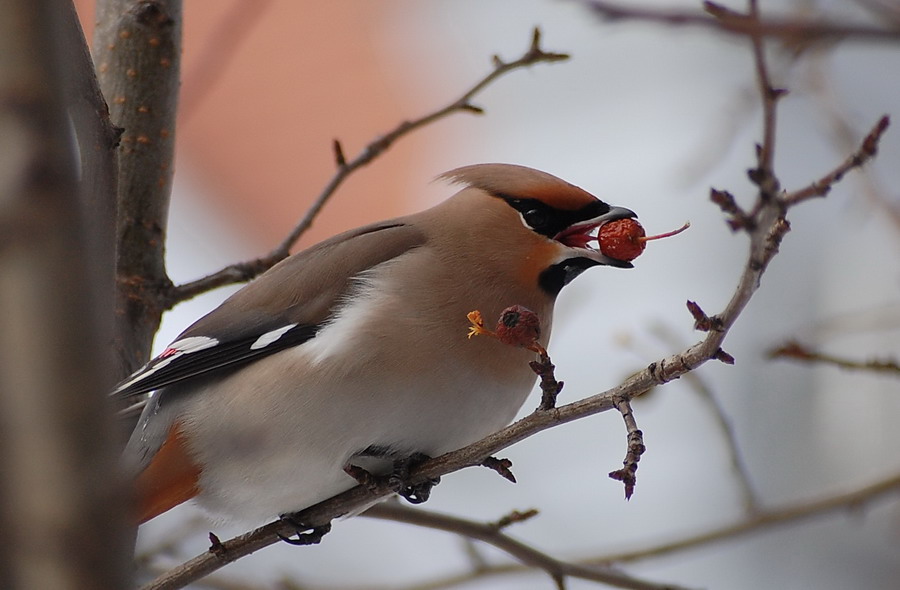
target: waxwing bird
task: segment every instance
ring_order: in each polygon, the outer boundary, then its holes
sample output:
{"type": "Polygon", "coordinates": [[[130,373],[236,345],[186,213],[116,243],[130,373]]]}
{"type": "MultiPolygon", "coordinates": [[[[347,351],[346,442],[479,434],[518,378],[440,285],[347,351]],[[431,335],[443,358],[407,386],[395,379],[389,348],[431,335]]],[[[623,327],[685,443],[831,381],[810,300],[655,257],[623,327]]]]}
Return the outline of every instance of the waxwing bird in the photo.
{"type": "Polygon", "coordinates": [[[261,520],[305,508],[357,485],[343,468],[351,463],[383,474],[395,460],[420,454],[435,456],[463,447],[509,424],[537,379],[528,364],[534,354],[487,338],[468,339],[468,311],[477,310],[494,319],[508,306],[521,305],[535,312],[542,321],[541,345],[549,338],[554,300],[564,285],[592,266],[632,267],[587,246],[593,231],[608,221],[636,217],[631,210],[608,205],[587,192],[547,173],[510,164],[483,164],[459,168],[441,176],[464,187],[453,196],[427,211],[346,231],[280,262],[184,331],[166,350],[118,386],[113,395],[122,397],[153,392],[125,449],[125,460],[136,476],[138,519],[142,523],[195,496],[210,511],[244,520],[261,520]]]}

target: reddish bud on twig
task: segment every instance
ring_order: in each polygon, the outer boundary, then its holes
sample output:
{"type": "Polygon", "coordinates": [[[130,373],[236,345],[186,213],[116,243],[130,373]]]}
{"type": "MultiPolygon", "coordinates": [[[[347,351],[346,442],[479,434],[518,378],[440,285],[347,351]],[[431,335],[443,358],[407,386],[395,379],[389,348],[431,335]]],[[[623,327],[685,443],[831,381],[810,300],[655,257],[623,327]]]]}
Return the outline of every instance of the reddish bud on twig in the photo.
{"type": "Polygon", "coordinates": [[[511,471],[512,462],[506,458],[499,459],[495,457],[491,456],[485,459],[481,464],[481,465],[494,471],[512,483],[518,483],[514,475],[511,471]]]}
{"type": "Polygon", "coordinates": [[[226,549],[224,545],[218,537],[213,532],[209,532],[208,536],[210,543],[209,551],[217,556],[222,557],[226,553],[226,549]]]}
{"type": "Polygon", "coordinates": [[[722,362],[729,365],[735,365],[735,358],[730,354],[725,351],[720,347],[713,356],[713,358],[722,362]]]}
{"type": "Polygon", "coordinates": [[[722,329],[722,322],[717,316],[710,317],[704,312],[696,302],[689,300],[686,303],[686,307],[691,314],[695,322],[693,327],[697,330],[705,332],[712,331],[717,331],[722,329]]]}
{"type": "Polygon", "coordinates": [[[347,167],[347,161],[345,155],[343,151],[342,145],[338,139],[333,139],[333,152],[336,164],[340,169],[347,167]]]}

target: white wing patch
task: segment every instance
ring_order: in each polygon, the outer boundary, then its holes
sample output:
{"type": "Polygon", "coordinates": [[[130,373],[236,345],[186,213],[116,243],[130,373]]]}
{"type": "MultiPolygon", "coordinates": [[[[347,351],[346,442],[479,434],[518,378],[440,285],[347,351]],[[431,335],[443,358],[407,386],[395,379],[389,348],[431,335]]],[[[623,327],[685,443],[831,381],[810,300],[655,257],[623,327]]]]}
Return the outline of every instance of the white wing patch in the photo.
{"type": "Polygon", "coordinates": [[[195,336],[178,340],[169,345],[165,351],[159,356],[161,357],[170,355],[176,353],[190,353],[210,348],[219,344],[219,340],[214,338],[201,336],[195,336]]]}
{"type": "Polygon", "coordinates": [[[168,365],[181,356],[213,347],[219,344],[219,340],[210,337],[197,336],[186,338],[173,342],[157,357],[147,365],[133,374],[131,378],[119,385],[112,393],[118,393],[147,378],[168,365]]]}
{"type": "Polygon", "coordinates": [[[255,350],[263,348],[275,342],[283,336],[288,331],[298,325],[296,322],[288,325],[275,329],[260,336],[250,347],[251,350],[255,350]]]}

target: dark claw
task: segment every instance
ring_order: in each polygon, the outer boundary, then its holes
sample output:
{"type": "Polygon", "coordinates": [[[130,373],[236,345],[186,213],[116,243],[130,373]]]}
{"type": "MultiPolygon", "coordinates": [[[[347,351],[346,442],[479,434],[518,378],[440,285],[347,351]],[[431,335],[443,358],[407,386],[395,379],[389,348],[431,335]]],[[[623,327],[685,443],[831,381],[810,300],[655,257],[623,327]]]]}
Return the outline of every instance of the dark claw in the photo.
{"type": "Polygon", "coordinates": [[[432,478],[418,484],[408,484],[410,469],[432,458],[422,453],[416,453],[408,457],[394,462],[394,468],[388,480],[390,486],[402,497],[412,504],[419,504],[425,502],[429,499],[432,488],[440,482],[440,477],[432,478]]]}
{"type": "Polygon", "coordinates": [[[425,502],[429,499],[432,488],[440,482],[440,478],[437,477],[415,485],[408,485],[399,490],[398,494],[412,504],[419,504],[425,502]]]}
{"type": "Polygon", "coordinates": [[[330,523],[315,527],[311,527],[296,520],[289,515],[282,515],[280,518],[282,522],[286,523],[295,529],[297,537],[293,538],[276,533],[281,540],[291,545],[300,546],[319,544],[324,536],[330,531],[332,526],[330,523]]]}

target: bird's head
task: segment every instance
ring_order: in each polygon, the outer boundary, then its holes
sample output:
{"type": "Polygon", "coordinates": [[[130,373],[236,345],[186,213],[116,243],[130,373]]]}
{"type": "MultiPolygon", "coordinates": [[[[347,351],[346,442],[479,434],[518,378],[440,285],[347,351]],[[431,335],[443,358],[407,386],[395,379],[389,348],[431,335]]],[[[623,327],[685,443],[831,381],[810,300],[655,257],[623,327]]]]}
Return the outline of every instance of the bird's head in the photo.
{"type": "Polygon", "coordinates": [[[467,186],[447,203],[454,217],[463,218],[469,233],[481,247],[488,248],[497,256],[515,255],[513,265],[519,277],[527,281],[535,281],[542,290],[553,296],[583,271],[594,266],[605,265],[620,268],[632,268],[630,262],[609,257],[590,245],[600,227],[613,220],[637,217],[634,212],[625,208],[611,206],[580,188],[549,174],[523,166],[507,164],[478,164],[455,169],[443,174],[439,178],[467,186]]]}

